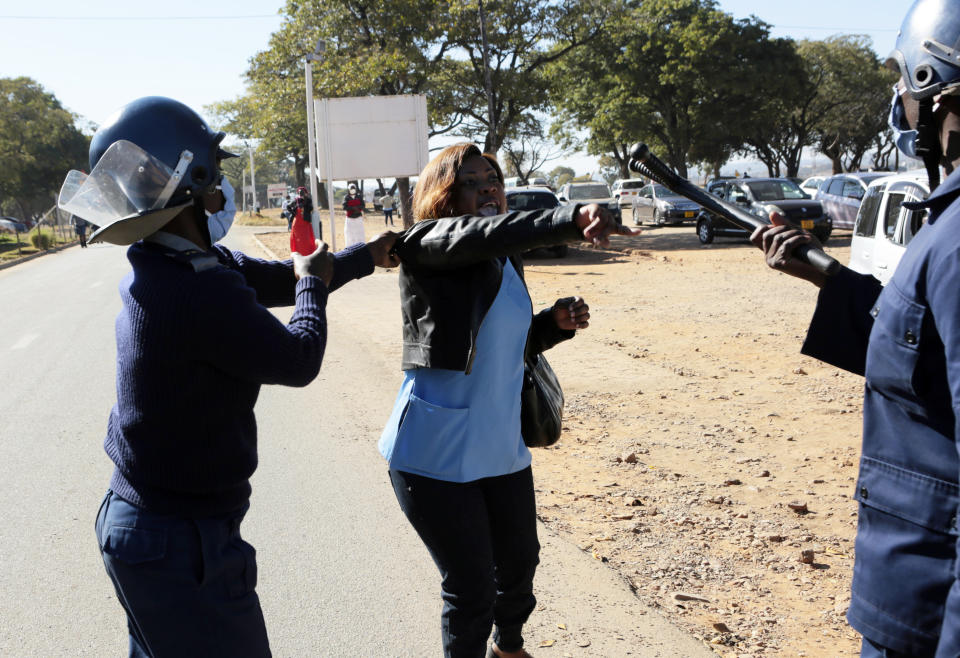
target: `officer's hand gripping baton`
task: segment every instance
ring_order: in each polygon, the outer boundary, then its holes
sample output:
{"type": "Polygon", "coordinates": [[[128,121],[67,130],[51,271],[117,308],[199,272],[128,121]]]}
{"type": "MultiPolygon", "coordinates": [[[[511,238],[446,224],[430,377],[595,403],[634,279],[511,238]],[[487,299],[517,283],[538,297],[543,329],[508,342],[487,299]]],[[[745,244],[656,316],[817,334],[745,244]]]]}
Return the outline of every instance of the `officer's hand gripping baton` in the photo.
{"type": "MultiPolygon", "coordinates": [[[[769,222],[746,211],[733,204],[722,200],[704,191],[676,173],[650,151],[646,144],[639,143],[631,146],[629,167],[654,181],[663,185],[678,194],[698,204],[709,211],[726,219],[739,227],[751,232],[761,226],[769,225],[769,222]]],[[[840,263],[818,248],[807,245],[802,245],[793,250],[793,256],[808,263],[822,273],[829,276],[835,274],[841,267],[840,263]]]]}

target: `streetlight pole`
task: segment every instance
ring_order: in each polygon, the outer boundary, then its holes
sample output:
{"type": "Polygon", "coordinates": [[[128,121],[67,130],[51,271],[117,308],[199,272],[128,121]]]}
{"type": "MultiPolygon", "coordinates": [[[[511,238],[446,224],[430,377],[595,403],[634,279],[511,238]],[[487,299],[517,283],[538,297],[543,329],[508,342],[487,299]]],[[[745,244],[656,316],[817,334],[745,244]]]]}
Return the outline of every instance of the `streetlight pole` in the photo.
{"type": "MultiPolygon", "coordinates": [[[[316,141],[314,116],[312,62],[320,60],[325,48],[325,41],[320,37],[313,53],[307,55],[305,62],[306,92],[308,132],[308,155],[310,171],[310,191],[314,206],[311,215],[311,221],[316,238],[322,239],[322,229],[320,225],[319,214],[317,207],[318,200],[317,189],[316,141]]],[[[336,250],[335,237],[335,227],[331,225],[331,249],[336,250]]],[[[328,202],[332,208],[333,199],[328,197],[328,202]]]]}
{"type": "Polygon", "coordinates": [[[255,214],[257,210],[256,188],[255,179],[255,171],[253,154],[253,150],[252,146],[249,150],[249,154],[251,173],[252,206],[254,210],[255,214]]]}

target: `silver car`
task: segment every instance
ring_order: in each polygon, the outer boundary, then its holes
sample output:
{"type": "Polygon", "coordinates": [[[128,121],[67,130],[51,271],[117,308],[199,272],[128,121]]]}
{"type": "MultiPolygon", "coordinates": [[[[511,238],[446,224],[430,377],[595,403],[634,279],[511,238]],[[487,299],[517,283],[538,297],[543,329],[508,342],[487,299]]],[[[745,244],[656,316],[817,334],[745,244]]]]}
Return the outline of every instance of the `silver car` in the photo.
{"type": "Polygon", "coordinates": [[[887,172],[878,173],[870,172],[868,173],[854,173],[838,174],[825,179],[820,185],[815,199],[821,202],[826,213],[833,221],[833,227],[843,229],[853,229],[861,202],[870,183],[880,178],[891,175],[887,172]]]}
{"type": "Polygon", "coordinates": [[[609,187],[605,183],[597,182],[571,182],[564,185],[558,193],[559,200],[564,204],[576,203],[583,204],[595,203],[606,207],[619,222],[622,216],[618,200],[612,197],[609,187]]]}
{"type": "Polygon", "coordinates": [[[673,223],[680,223],[685,220],[695,220],[700,211],[700,206],[694,202],[676,194],[664,186],[657,184],[651,184],[642,188],[639,193],[632,201],[632,217],[634,225],[640,225],[647,221],[660,226],[668,222],[673,223]]]}

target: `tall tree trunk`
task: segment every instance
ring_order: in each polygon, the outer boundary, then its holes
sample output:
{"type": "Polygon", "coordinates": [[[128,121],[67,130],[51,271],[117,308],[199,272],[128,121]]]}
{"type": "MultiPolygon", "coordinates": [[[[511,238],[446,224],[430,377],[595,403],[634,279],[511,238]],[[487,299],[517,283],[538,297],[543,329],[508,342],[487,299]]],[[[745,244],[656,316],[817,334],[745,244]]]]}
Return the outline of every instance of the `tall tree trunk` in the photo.
{"type": "Polygon", "coordinates": [[[412,200],[410,190],[410,182],[408,177],[401,177],[396,179],[396,183],[398,188],[403,227],[408,228],[412,227],[413,222],[412,200]]]}

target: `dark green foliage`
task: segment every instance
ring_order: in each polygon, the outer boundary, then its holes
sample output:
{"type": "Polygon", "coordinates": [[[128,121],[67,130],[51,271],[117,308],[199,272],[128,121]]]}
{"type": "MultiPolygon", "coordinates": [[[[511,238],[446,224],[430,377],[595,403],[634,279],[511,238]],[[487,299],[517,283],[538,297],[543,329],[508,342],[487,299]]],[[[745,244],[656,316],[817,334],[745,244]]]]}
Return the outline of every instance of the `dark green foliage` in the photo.
{"type": "Polygon", "coordinates": [[[75,169],[88,170],[87,157],[89,138],[81,133],[75,125],[76,116],[64,109],[55,97],[30,78],[0,78],[0,163],[0,209],[28,220],[52,205],[68,170],[75,169]]]}

